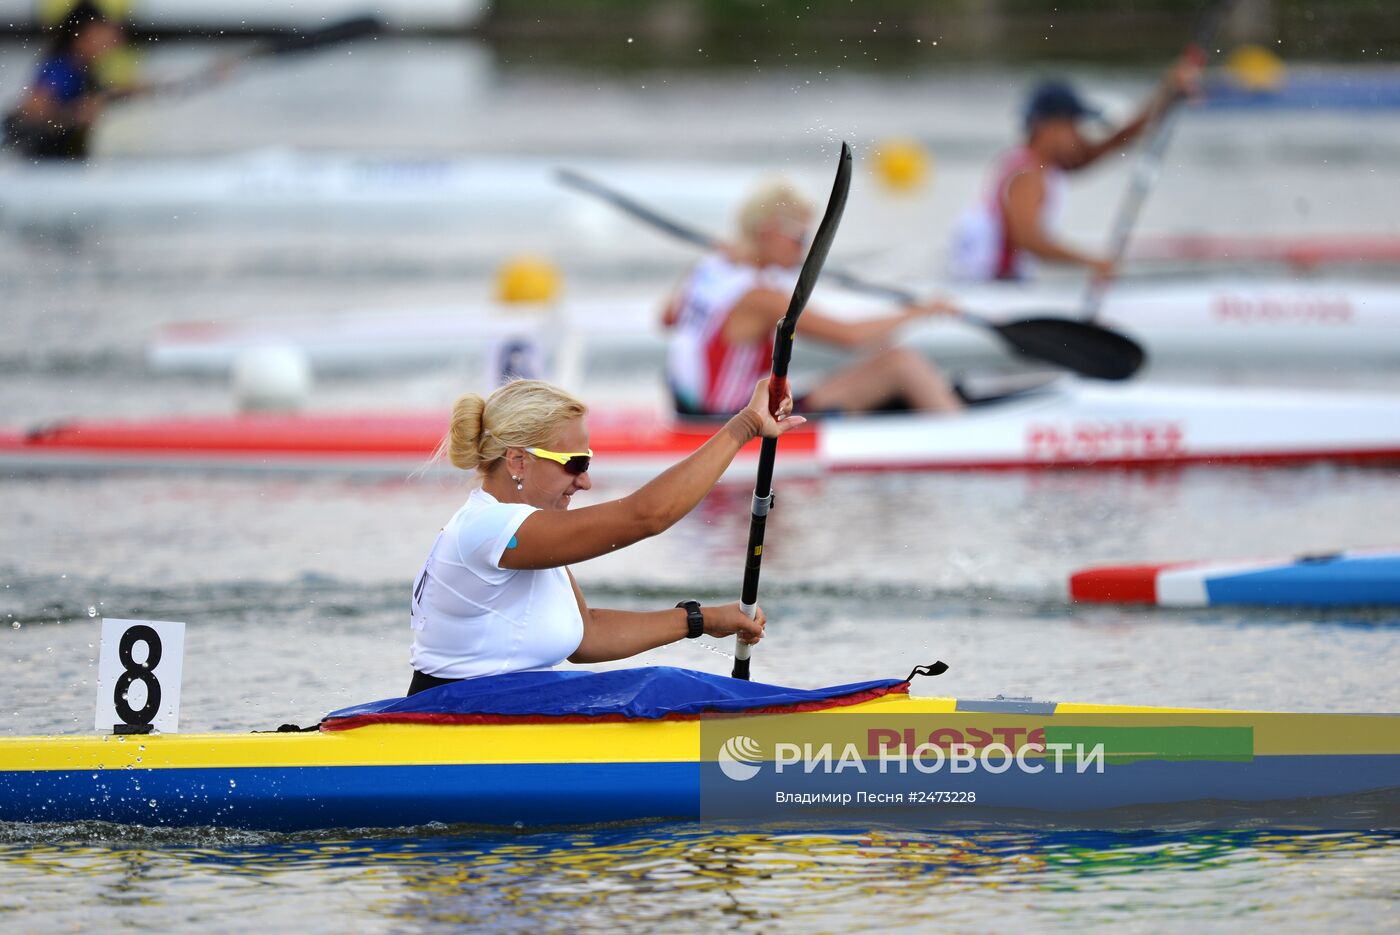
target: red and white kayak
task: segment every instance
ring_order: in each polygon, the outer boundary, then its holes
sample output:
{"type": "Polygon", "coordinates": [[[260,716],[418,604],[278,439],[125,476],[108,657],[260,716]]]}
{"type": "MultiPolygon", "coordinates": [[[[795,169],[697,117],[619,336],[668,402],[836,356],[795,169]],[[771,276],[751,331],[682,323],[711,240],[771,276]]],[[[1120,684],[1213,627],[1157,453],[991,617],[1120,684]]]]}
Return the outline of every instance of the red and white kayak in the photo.
{"type": "MultiPolygon", "coordinates": [[[[158,330],[146,349],[149,365],[159,372],[226,373],[246,350],[273,345],[298,348],[317,372],[354,371],[457,361],[466,356],[484,353],[506,338],[523,337],[586,355],[662,361],[665,336],[658,323],[659,298],[652,295],[614,300],[569,301],[542,315],[511,314],[488,303],[452,307],[361,310],[328,315],[171,323],[158,330]]],[[[1106,298],[1102,321],[1132,336],[1147,349],[1154,364],[1231,364],[1290,363],[1383,367],[1400,365],[1400,286],[1354,281],[1301,282],[1284,279],[1230,279],[1116,284],[1106,298]]],[[[965,307],[994,321],[1049,315],[1074,316],[1082,301],[1081,291],[1013,285],[958,286],[951,293],[965,307]]],[[[902,338],[950,367],[1004,364],[1009,358],[1004,344],[985,330],[946,320],[931,320],[909,327],[902,338]]],[[[838,316],[853,319],[888,313],[888,305],[827,289],[814,303],[838,316]]]]}
{"type": "MultiPolygon", "coordinates": [[[[956,415],[891,414],[826,419],[785,436],[777,463],[779,472],[1070,468],[1297,463],[1318,460],[1400,463],[1400,399],[1394,396],[1206,387],[1106,384],[1065,378],[1027,392],[972,407],[956,415]]],[[[0,463],[11,471],[137,467],[274,471],[301,470],[404,474],[424,466],[446,429],[446,412],[418,415],[264,415],[162,418],[141,421],[69,422],[29,431],[0,433],[0,463]]],[[[713,425],[680,423],[652,412],[599,410],[590,415],[591,446],[597,453],[594,476],[653,473],[694,449],[713,433],[713,425]]],[[[736,476],[749,476],[757,456],[757,444],[735,461],[736,476]]]]}
{"type": "Polygon", "coordinates": [[[1095,567],[1075,572],[1070,579],[1070,597],[1076,602],[1150,604],[1167,607],[1195,607],[1229,605],[1330,607],[1400,605],[1400,550],[1357,550],[1312,556],[1231,561],[1162,563],[1095,567]]]}

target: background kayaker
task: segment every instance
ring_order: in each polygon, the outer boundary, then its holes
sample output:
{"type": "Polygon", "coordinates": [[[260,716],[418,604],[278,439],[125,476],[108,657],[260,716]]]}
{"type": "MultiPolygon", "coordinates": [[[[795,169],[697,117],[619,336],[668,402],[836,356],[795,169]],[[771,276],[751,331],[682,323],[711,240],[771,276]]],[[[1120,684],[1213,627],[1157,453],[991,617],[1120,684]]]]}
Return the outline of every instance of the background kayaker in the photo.
{"type": "Polygon", "coordinates": [[[762,638],[766,617],[760,608],[752,621],[736,604],[640,612],[589,607],[567,566],[603,555],[663,532],[695,508],[717,482],[740,449],[759,434],[775,438],[806,420],[792,416],[789,396],[776,420],[767,411],[767,379],[752,389],[748,403],[696,451],[629,496],[570,511],[572,495],[591,488],[589,437],[584,403],[542,380],[514,380],[486,398],[470,393],[457,400],[442,451],[457,468],[478,473],[481,483],[439,534],[414,584],[411,607],[413,676],[408,694],[466,678],[551,668],[565,660],[586,663],[622,659],[687,637],[735,635],[753,644],[762,638]]]}
{"type": "Polygon", "coordinates": [[[1149,127],[1170,103],[1196,91],[1201,68],[1194,58],[1184,55],[1176,62],[1134,119],[1101,141],[1089,140],[1080,129],[1084,117],[1100,118],[1102,112],[1086,103],[1069,84],[1058,81],[1043,82],[1033,90],[1024,112],[1024,143],[999,158],[985,196],[961,215],[953,233],[950,270],[956,279],[977,281],[1021,281],[1033,274],[1031,256],[1053,263],[1084,267],[1098,281],[1114,276],[1114,260],[1070,247],[1053,231],[1064,196],[1065,174],[1085,169],[1108,154],[1121,151],[1149,127]]]}
{"type": "Polygon", "coordinates": [[[101,60],[126,44],[122,27],[91,2],[78,2],[53,29],[53,39],[39,62],[36,75],[13,110],[4,119],[4,143],[30,159],[84,159],[88,155],[90,131],[108,103],[109,93],[97,74],[101,60]]]}
{"type": "MultiPolygon", "coordinates": [[[[678,414],[694,416],[728,416],[747,404],[751,385],[769,371],[775,325],[786,313],[797,269],[804,258],[814,210],[793,185],[779,180],[754,193],[740,209],[737,242],[701,260],[684,279],[664,310],[663,324],[672,331],[667,360],[668,382],[678,414]]],[[[956,311],[951,304],[940,300],[906,307],[892,315],[850,322],[828,316],[809,306],[797,324],[798,335],[846,349],[875,348],[855,364],[825,378],[800,397],[799,410],[811,412],[860,412],[890,407],[929,411],[952,411],[962,404],[943,375],[917,352],[904,348],[883,347],[906,322],[956,311]]]]}

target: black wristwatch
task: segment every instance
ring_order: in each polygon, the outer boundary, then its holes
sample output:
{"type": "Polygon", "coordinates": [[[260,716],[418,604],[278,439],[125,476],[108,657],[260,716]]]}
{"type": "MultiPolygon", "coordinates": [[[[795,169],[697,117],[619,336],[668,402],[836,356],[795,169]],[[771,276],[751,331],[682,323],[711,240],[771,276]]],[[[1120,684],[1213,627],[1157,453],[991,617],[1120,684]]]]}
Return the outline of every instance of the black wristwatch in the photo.
{"type": "Polygon", "coordinates": [[[677,603],[675,607],[685,609],[688,629],[686,636],[691,639],[700,637],[704,632],[704,619],[699,601],[687,600],[677,603]]]}

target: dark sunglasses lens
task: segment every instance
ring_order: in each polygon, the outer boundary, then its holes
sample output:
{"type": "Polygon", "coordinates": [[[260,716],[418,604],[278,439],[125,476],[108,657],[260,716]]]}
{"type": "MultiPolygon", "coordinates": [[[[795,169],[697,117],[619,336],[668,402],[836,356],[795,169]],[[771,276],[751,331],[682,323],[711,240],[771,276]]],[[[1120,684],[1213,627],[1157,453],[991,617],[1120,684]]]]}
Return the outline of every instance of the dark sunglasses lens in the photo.
{"type": "Polygon", "coordinates": [[[589,470],[591,459],[589,456],[575,456],[568,459],[563,466],[566,471],[572,475],[580,475],[589,470]]]}

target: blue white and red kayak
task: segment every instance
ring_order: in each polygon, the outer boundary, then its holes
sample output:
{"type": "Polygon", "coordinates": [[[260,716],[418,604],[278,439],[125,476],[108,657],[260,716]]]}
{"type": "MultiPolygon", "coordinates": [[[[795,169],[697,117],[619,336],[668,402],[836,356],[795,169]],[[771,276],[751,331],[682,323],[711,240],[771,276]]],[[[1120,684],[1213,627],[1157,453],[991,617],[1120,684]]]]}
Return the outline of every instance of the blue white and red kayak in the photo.
{"type": "MultiPolygon", "coordinates": [[[[433,822],[513,827],[661,819],[835,822],[897,820],[935,829],[957,821],[1026,827],[1034,816],[1110,815],[1108,821],[1158,825],[1174,814],[1198,827],[1264,816],[1291,826],[1395,828],[1400,817],[1400,716],[1384,714],[1309,714],[1197,710],[1047,702],[910,697],[907,682],[891,680],[806,692],[751,683],[717,690],[720,696],[659,703],[650,683],[660,670],[630,670],[620,673],[526,673],[472,681],[506,683],[499,696],[469,707],[441,703],[455,685],[333,713],[313,732],[0,737],[0,822],[105,822],[282,830],[415,826],[433,822]],[[516,703],[519,676],[566,676],[568,682],[603,680],[593,703],[540,708],[516,703]],[[906,797],[894,808],[775,807],[775,791],[822,796],[858,791],[906,797]],[[844,752],[834,774],[832,757],[782,763],[781,741],[798,741],[844,752]],[[879,757],[902,746],[936,769],[883,769],[879,757]],[[976,758],[968,770],[951,768],[957,755],[976,758]],[[1074,748],[1061,767],[1049,751],[1074,748]],[[1098,746],[1103,756],[1082,760],[1079,753],[1098,746]],[[628,677],[649,683],[618,687],[628,677]]],[[[687,682],[736,681],[671,669],[687,682]]]]}
{"type": "MultiPolygon", "coordinates": [[[[1296,464],[1314,461],[1400,463],[1400,397],[1390,395],[1104,383],[1062,378],[1051,383],[954,414],[875,414],[818,420],[785,436],[775,468],[783,474],[811,474],[832,471],[889,471],[1151,467],[1296,464]]],[[[0,433],[0,467],[15,471],[142,469],[345,472],[403,476],[423,468],[447,429],[445,412],[425,413],[186,416],[127,421],[75,421],[0,433]]],[[[681,422],[652,411],[597,409],[588,416],[595,477],[654,475],[700,446],[716,430],[714,422],[681,422]]],[[[730,476],[750,480],[759,448],[755,442],[736,457],[730,476]]]]}
{"type": "Polygon", "coordinates": [[[1233,605],[1336,607],[1361,606],[1400,606],[1400,549],[1349,551],[1313,556],[1221,562],[1187,562],[1095,567],[1075,572],[1070,579],[1071,598],[1078,602],[1151,604],[1174,607],[1195,607],[1233,605]]]}

